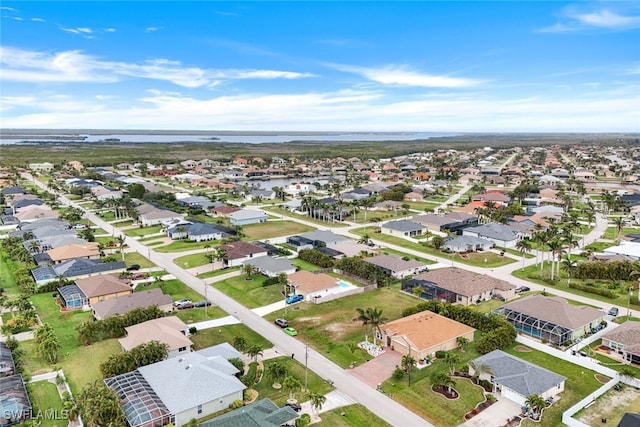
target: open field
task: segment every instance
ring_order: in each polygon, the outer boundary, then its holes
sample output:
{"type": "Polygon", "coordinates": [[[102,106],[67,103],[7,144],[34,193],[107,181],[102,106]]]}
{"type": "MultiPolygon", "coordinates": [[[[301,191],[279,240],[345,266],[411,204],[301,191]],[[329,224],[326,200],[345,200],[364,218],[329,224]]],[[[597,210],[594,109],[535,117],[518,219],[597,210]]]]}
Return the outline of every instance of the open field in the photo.
{"type": "Polygon", "coordinates": [[[620,422],[625,413],[640,413],[640,391],[632,387],[627,386],[623,386],[621,390],[612,389],[601,396],[593,404],[577,413],[574,418],[590,426],[603,425],[602,418],[606,419],[608,424],[615,426],[620,422]]]}
{"type": "Polygon", "coordinates": [[[242,304],[249,308],[255,308],[267,305],[278,301],[284,298],[282,287],[276,284],[267,286],[262,285],[267,278],[258,274],[253,274],[250,280],[246,280],[246,273],[242,275],[227,279],[223,281],[213,284],[213,286],[242,304]]]}
{"type": "Polygon", "coordinates": [[[193,349],[198,350],[225,342],[232,344],[235,337],[240,336],[244,338],[248,346],[256,344],[262,349],[271,348],[273,344],[260,335],[243,324],[234,324],[198,331],[197,334],[190,336],[190,338],[194,344],[193,349]]]}
{"type": "Polygon", "coordinates": [[[242,230],[246,237],[242,240],[260,240],[289,235],[299,234],[314,230],[314,228],[297,222],[284,220],[285,221],[271,221],[243,226],[242,230]]]}

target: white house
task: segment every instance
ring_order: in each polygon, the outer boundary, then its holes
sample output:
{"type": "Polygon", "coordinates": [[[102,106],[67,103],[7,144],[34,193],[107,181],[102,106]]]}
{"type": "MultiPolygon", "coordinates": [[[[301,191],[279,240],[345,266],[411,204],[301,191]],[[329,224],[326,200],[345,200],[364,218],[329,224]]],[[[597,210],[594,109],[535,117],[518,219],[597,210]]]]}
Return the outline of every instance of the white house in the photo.
{"type": "Polygon", "coordinates": [[[262,223],[267,221],[268,217],[266,212],[257,210],[247,209],[241,209],[241,210],[234,212],[229,216],[230,220],[230,224],[236,226],[241,226],[258,223],[262,223]]]}

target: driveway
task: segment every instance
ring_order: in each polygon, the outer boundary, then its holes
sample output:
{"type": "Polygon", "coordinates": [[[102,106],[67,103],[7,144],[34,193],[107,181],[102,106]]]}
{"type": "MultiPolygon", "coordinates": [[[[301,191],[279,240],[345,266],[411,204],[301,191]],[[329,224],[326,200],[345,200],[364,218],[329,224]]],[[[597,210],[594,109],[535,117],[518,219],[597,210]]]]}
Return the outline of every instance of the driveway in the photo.
{"type": "Polygon", "coordinates": [[[518,404],[503,397],[496,400],[498,401],[466,422],[461,426],[476,427],[495,427],[505,425],[511,419],[521,413],[521,406],[518,404]]]}
{"type": "Polygon", "coordinates": [[[347,371],[371,386],[375,388],[381,383],[389,378],[392,374],[396,367],[401,365],[402,354],[396,351],[391,350],[387,346],[385,349],[385,353],[357,367],[347,371]]]}

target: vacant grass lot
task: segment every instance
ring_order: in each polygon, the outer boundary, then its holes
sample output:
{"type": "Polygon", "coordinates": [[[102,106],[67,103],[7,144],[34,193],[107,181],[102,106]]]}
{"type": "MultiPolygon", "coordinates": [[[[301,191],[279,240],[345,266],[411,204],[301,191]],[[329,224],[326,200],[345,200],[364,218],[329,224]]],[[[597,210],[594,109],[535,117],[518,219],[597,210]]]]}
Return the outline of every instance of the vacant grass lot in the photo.
{"type": "Polygon", "coordinates": [[[214,271],[210,271],[203,273],[198,274],[197,277],[201,279],[209,278],[214,277],[232,272],[240,269],[239,265],[238,266],[231,267],[224,269],[219,269],[214,271]]]}
{"type": "Polygon", "coordinates": [[[624,239],[627,234],[640,234],[640,228],[623,227],[619,233],[615,226],[613,227],[608,227],[603,236],[601,237],[604,239],[611,240],[620,239],[624,239]]]}
{"type": "Polygon", "coordinates": [[[249,308],[255,308],[267,305],[278,301],[284,298],[282,287],[276,284],[267,286],[261,286],[267,278],[264,276],[255,274],[251,276],[251,280],[246,280],[246,274],[241,275],[212,284],[218,289],[242,304],[249,308]]]}
{"type": "Polygon", "coordinates": [[[315,228],[293,221],[286,220],[282,221],[271,221],[243,226],[242,230],[246,237],[242,240],[260,240],[289,235],[300,234],[314,230],[315,228]]]}
{"type": "Polygon", "coordinates": [[[218,306],[209,306],[206,311],[207,312],[205,317],[205,308],[195,308],[183,310],[177,310],[175,315],[182,320],[187,324],[208,320],[221,318],[227,316],[228,314],[218,306]]]}
{"type": "Polygon", "coordinates": [[[125,252],[125,263],[128,265],[137,264],[141,266],[141,268],[150,268],[156,265],[142,255],[136,252],[125,252]]]}
{"type": "Polygon", "coordinates": [[[334,223],[315,219],[304,215],[297,214],[282,208],[274,206],[275,207],[264,207],[263,210],[274,214],[277,216],[282,216],[282,215],[303,220],[312,223],[317,224],[325,228],[330,227],[343,227],[347,225],[342,223],[336,222],[334,223]]]}
{"type": "Polygon", "coordinates": [[[208,264],[211,264],[209,260],[206,256],[208,252],[204,252],[200,253],[187,255],[174,259],[173,263],[181,267],[186,265],[190,268],[197,267],[208,264]]]}
{"type": "Polygon", "coordinates": [[[145,237],[152,234],[160,233],[162,230],[162,225],[156,225],[154,226],[142,227],[134,228],[130,228],[123,231],[127,236],[132,237],[145,237]]]}
{"type": "Polygon", "coordinates": [[[44,416],[46,412],[53,410],[51,413],[60,415],[62,410],[62,403],[55,384],[45,381],[40,381],[28,384],[28,389],[30,398],[33,408],[34,419],[38,421],[38,426],[43,427],[65,427],[69,424],[67,420],[51,420],[44,416]],[[38,416],[41,410],[42,417],[38,416]]]}
{"type": "Polygon", "coordinates": [[[418,302],[416,298],[400,292],[398,284],[373,291],[350,296],[320,304],[301,303],[283,310],[267,315],[266,318],[272,321],[276,318],[281,317],[286,318],[289,322],[298,332],[297,338],[309,344],[324,355],[345,369],[353,362],[359,364],[372,357],[357,347],[352,353],[347,344],[355,344],[364,340],[365,331],[371,329],[365,329],[361,321],[357,320],[358,314],[355,308],[377,307],[383,309],[383,316],[388,321],[400,318],[404,309],[413,306],[418,302]]]}
{"type": "Polygon", "coordinates": [[[240,336],[244,338],[248,346],[256,344],[263,349],[271,348],[274,345],[269,341],[243,324],[234,324],[198,331],[197,334],[190,336],[190,338],[194,344],[193,349],[198,350],[225,342],[232,344],[235,337],[240,336]]]}
{"type": "Polygon", "coordinates": [[[175,240],[167,245],[161,246],[154,249],[157,252],[163,253],[178,252],[193,250],[198,249],[205,249],[212,245],[210,241],[197,242],[189,240],[175,240]]]}
{"type": "Polygon", "coordinates": [[[137,285],[134,291],[139,292],[156,288],[162,289],[163,293],[170,295],[174,301],[184,298],[188,298],[194,302],[201,300],[204,300],[204,297],[192,289],[187,286],[182,282],[176,279],[169,280],[159,281],[152,282],[149,286],[137,285]]]}
{"type": "Polygon", "coordinates": [[[392,426],[360,404],[353,404],[348,406],[335,409],[321,414],[321,422],[314,425],[321,427],[369,427],[373,426],[380,427],[392,426]]]}

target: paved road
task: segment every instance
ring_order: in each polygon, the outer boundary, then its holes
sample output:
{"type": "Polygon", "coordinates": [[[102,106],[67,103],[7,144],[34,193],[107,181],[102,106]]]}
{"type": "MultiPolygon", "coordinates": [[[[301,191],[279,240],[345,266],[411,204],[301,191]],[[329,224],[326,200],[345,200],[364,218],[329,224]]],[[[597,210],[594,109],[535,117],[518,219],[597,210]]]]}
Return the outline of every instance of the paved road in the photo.
{"type": "MultiPolygon", "coordinates": [[[[306,358],[308,368],[319,376],[332,381],[335,388],[349,398],[362,404],[385,421],[394,426],[410,427],[431,426],[428,422],[393,400],[356,378],[321,354],[314,350],[306,347],[304,343],[283,333],[281,329],[231,298],[216,289],[206,285],[204,281],[193,276],[173,263],[173,256],[169,254],[157,253],[142,243],[129,237],[96,215],[85,210],[86,217],[98,226],[114,236],[124,236],[127,245],[144,256],[149,257],[151,261],[161,266],[169,273],[202,295],[205,295],[205,285],[207,288],[206,295],[225,311],[259,334],[275,344],[276,350],[282,354],[293,354],[297,360],[304,364],[306,358]],[[307,350],[308,357],[304,358],[307,350]]],[[[77,204],[60,195],[60,201],[64,204],[84,209],[77,204]]],[[[27,178],[46,190],[46,186],[29,175],[27,178]]]]}

